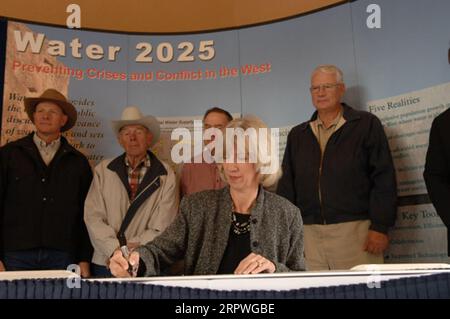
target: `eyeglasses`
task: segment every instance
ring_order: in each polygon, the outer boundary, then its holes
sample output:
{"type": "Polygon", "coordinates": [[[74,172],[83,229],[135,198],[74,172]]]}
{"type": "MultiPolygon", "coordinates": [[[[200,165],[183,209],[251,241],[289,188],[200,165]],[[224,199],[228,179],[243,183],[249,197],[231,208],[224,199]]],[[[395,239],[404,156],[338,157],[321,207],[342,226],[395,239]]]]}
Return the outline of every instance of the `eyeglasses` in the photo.
{"type": "Polygon", "coordinates": [[[313,93],[318,93],[321,89],[329,91],[330,90],[340,85],[342,83],[337,83],[333,84],[329,83],[328,84],[324,84],[310,87],[310,91],[313,93]]]}

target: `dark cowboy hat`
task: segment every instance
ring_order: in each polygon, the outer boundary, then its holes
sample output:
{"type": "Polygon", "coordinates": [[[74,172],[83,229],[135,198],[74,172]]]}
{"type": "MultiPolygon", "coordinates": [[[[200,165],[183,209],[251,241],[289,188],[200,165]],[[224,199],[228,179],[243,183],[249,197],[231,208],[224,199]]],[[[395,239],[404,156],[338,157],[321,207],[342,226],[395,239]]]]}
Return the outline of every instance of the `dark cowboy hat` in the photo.
{"type": "Polygon", "coordinates": [[[35,111],[37,105],[41,102],[52,102],[58,105],[64,113],[68,118],[67,123],[61,128],[61,132],[66,131],[73,127],[76,122],[77,118],[77,113],[75,108],[66,98],[63,94],[54,89],[48,89],[38,97],[26,97],[24,100],[25,110],[28,116],[33,123],[33,114],[35,111]]]}

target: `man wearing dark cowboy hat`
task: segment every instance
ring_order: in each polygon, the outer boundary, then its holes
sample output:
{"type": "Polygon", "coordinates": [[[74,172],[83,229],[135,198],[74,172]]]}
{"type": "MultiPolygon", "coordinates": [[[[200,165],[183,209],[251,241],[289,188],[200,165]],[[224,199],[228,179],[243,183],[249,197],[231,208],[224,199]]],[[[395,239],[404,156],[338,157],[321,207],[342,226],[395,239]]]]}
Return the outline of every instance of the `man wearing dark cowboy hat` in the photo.
{"type": "Polygon", "coordinates": [[[77,113],[73,105],[59,92],[53,89],[48,89],[38,97],[24,99],[25,110],[37,130],[23,138],[7,144],[0,149],[0,271],[9,270],[38,270],[65,269],[72,264],[79,264],[82,277],[89,276],[89,261],[92,255],[92,248],[83,219],[84,201],[92,179],[92,172],[86,157],[70,145],[61,133],[70,129],[76,123],[77,113]]]}
{"type": "Polygon", "coordinates": [[[117,136],[120,144],[126,152],[114,159],[103,160],[95,169],[93,181],[85,202],[85,220],[94,249],[92,264],[93,275],[100,277],[111,276],[106,263],[115,250],[120,246],[130,250],[152,240],[164,230],[173,220],[178,210],[178,199],[179,195],[174,172],[167,164],[157,158],[149,149],[158,141],[160,133],[159,122],[152,116],[143,116],[137,106],[129,106],[124,109],[120,120],[112,122],[114,132],[117,136]]]}

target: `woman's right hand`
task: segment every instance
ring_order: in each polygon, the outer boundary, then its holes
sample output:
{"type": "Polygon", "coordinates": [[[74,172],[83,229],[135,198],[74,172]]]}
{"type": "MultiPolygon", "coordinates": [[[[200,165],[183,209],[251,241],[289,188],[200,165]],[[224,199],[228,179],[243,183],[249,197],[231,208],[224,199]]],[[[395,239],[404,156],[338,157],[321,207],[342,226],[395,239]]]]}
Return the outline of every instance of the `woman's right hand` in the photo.
{"type": "Polygon", "coordinates": [[[123,278],[132,277],[136,277],[138,269],[139,263],[139,252],[133,252],[131,253],[128,261],[123,255],[120,249],[117,249],[114,253],[110,260],[109,268],[112,274],[116,277],[123,278]],[[130,266],[133,269],[129,269],[130,266]]]}
{"type": "Polygon", "coordinates": [[[6,269],[2,261],[0,261],[0,272],[5,271],[6,271],[6,269]]]}

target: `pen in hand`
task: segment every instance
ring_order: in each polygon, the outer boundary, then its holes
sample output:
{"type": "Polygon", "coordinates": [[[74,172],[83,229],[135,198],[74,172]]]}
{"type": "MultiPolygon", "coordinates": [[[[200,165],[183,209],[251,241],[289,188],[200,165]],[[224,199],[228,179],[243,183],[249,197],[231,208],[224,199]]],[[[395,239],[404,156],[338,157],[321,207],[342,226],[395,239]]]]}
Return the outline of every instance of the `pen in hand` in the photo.
{"type": "Polygon", "coordinates": [[[128,268],[127,270],[131,277],[134,277],[134,269],[133,265],[129,262],[130,252],[127,246],[128,245],[124,245],[120,247],[120,249],[124,258],[127,260],[128,264],[128,268]]]}

